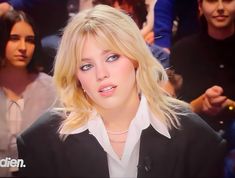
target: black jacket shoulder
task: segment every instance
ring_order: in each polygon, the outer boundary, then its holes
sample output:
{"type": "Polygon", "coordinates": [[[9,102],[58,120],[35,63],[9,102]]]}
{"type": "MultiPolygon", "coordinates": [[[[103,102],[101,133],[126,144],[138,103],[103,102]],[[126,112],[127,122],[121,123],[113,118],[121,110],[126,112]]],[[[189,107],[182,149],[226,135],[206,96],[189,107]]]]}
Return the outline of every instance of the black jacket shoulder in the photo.
{"type": "Polygon", "coordinates": [[[96,175],[103,177],[109,177],[108,167],[103,165],[108,165],[106,153],[95,138],[94,136],[89,134],[88,130],[78,134],[72,134],[68,135],[65,140],[59,133],[59,128],[63,119],[63,115],[58,112],[53,111],[44,114],[28,129],[20,135],[17,139],[17,145],[19,154],[19,158],[24,160],[25,167],[20,168],[20,172],[19,175],[23,177],[89,177],[96,177],[96,175]]]}

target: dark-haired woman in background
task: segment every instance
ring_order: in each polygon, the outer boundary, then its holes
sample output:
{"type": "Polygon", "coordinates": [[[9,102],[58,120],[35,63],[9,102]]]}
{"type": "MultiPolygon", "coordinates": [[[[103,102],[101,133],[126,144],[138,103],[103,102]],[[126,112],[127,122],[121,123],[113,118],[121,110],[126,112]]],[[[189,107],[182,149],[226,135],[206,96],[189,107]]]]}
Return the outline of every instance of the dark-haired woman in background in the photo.
{"type": "MultiPolygon", "coordinates": [[[[16,136],[29,126],[46,110],[54,103],[56,97],[53,83],[51,77],[44,73],[39,72],[39,60],[41,47],[40,40],[35,27],[31,19],[26,14],[21,11],[10,11],[0,17],[0,87],[0,160],[8,158],[13,159],[17,159],[16,136]]],[[[12,167],[8,168],[4,168],[0,167],[0,176],[9,176],[17,172],[17,168],[12,167]]]]}

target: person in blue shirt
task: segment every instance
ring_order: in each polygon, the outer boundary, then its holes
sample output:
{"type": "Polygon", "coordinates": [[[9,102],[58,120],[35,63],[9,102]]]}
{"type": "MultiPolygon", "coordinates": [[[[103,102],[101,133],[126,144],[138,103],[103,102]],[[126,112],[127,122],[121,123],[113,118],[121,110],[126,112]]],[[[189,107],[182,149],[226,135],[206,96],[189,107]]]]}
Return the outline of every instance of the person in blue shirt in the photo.
{"type": "Polygon", "coordinates": [[[172,45],[173,33],[172,34],[173,21],[177,19],[178,23],[176,35],[175,34],[174,39],[175,41],[182,38],[183,37],[193,33],[196,32],[199,24],[198,19],[198,9],[197,0],[157,0],[157,1],[154,8],[154,30],[155,44],[160,46],[169,50],[170,49],[172,45]]]}

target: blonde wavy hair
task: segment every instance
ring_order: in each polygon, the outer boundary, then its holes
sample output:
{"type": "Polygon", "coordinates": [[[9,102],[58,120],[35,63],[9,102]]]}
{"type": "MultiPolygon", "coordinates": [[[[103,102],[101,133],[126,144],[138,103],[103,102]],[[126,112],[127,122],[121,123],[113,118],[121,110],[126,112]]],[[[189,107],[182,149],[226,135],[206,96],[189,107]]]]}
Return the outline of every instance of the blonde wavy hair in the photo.
{"type": "Polygon", "coordinates": [[[153,56],[146,44],[135,22],[129,16],[124,13],[109,6],[103,5],[98,5],[93,8],[79,13],[73,17],[65,28],[56,58],[54,69],[54,81],[55,81],[59,97],[63,106],[62,110],[66,112],[65,119],[60,128],[61,133],[69,133],[85,124],[88,120],[94,107],[90,103],[88,98],[86,97],[76,76],[81,60],[81,55],[85,40],[90,34],[102,47],[118,54],[123,55],[137,63],[136,78],[137,87],[146,98],[152,112],[169,128],[179,126],[178,115],[186,114],[182,110],[186,105],[185,103],[169,96],[167,94],[162,87],[162,83],[168,79],[165,71],[162,66],[153,56]]]}

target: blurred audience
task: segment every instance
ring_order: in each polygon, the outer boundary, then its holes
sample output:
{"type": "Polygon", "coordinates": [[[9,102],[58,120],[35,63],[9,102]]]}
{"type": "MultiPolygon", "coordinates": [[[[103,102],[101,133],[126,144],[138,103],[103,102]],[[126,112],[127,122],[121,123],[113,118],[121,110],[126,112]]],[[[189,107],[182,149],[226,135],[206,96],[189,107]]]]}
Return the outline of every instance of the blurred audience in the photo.
{"type": "MultiPolygon", "coordinates": [[[[56,101],[56,92],[51,77],[46,74],[39,71],[39,65],[41,58],[41,42],[34,24],[32,20],[24,12],[12,10],[6,13],[0,17],[0,86],[0,160],[6,158],[17,159],[17,155],[16,138],[21,132],[27,128],[44,112],[56,101]]],[[[17,174],[17,169],[12,167],[10,168],[6,168],[0,167],[0,176],[9,176],[17,174]]]]}
{"type": "Polygon", "coordinates": [[[155,44],[160,46],[164,48],[169,52],[172,45],[172,40],[176,41],[180,39],[197,31],[198,27],[198,8],[197,1],[199,0],[157,0],[157,1],[154,8],[154,34],[155,44]],[[174,21],[177,22],[176,29],[176,34],[173,34],[172,30],[173,28],[174,21]]]}

